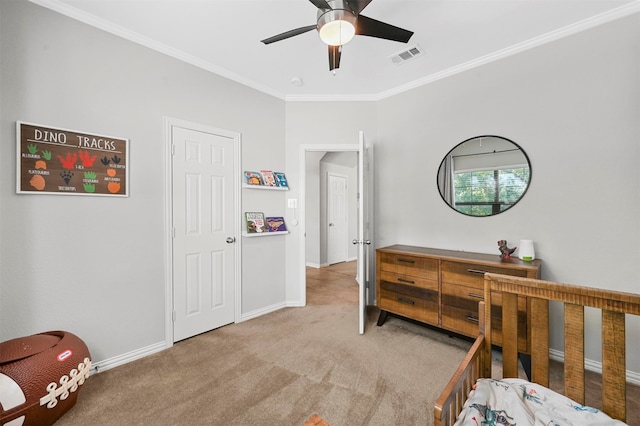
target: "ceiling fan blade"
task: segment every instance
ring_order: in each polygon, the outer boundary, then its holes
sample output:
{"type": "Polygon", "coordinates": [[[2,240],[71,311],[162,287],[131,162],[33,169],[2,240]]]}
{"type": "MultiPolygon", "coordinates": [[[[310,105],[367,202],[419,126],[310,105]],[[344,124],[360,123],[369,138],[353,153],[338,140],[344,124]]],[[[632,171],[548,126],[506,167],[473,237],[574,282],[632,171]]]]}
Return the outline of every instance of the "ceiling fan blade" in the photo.
{"type": "Polygon", "coordinates": [[[395,41],[407,43],[414,33],[410,31],[361,15],[359,15],[357,19],[356,30],[356,34],[380,38],[395,41]]]}
{"type": "Polygon", "coordinates": [[[313,4],[319,9],[327,9],[331,10],[332,8],[327,2],[326,0],[308,0],[313,4]]]}
{"type": "Polygon", "coordinates": [[[260,41],[265,44],[268,44],[286,39],[309,31],[317,28],[317,25],[313,24],[315,25],[311,25],[291,30],[271,37],[260,41]]]}
{"type": "Polygon", "coordinates": [[[367,7],[369,3],[373,0],[347,0],[347,3],[355,15],[359,15],[365,7],[367,7]]]}
{"type": "Polygon", "coordinates": [[[331,72],[335,69],[339,68],[341,55],[341,46],[328,46],[329,60],[329,66],[331,72]]]}

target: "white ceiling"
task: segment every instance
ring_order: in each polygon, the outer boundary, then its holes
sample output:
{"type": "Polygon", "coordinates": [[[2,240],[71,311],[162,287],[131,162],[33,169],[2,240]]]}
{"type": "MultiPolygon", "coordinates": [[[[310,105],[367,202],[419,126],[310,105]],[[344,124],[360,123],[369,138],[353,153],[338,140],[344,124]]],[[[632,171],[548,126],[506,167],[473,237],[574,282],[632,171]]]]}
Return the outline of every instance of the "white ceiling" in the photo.
{"type": "Polygon", "coordinates": [[[639,0],[373,0],[361,14],[415,32],[408,44],[358,35],[343,48],[341,63],[335,76],[329,71],[327,49],[314,30],[267,46],[259,40],[299,27],[316,24],[316,7],[306,0],[32,0],[33,2],[280,98],[291,100],[375,100],[544,43],[640,10],[639,0]],[[393,64],[390,57],[418,44],[425,53],[400,65],[393,64]],[[290,83],[295,76],[303,81],[300,87],[290,83]]]}

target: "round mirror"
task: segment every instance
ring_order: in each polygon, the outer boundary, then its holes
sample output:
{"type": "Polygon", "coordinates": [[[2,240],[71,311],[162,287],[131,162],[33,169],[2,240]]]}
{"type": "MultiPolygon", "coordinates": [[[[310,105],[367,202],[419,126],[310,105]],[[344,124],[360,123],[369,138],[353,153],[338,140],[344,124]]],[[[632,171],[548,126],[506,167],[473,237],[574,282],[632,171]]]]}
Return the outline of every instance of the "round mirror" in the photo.
{"type": "Polygon", "coordinates": [[[507,210],[516,204],[524,195],[529,185],[531,177],[531,169],[529,160],[525,152],[515,142],[502,137],[489,135],[471,138],[460,143],[451,150],[442,161],[438,170],[437,181],[439,192],[445,202],[456,211],[469,216],[491,216],[507,210]]]}

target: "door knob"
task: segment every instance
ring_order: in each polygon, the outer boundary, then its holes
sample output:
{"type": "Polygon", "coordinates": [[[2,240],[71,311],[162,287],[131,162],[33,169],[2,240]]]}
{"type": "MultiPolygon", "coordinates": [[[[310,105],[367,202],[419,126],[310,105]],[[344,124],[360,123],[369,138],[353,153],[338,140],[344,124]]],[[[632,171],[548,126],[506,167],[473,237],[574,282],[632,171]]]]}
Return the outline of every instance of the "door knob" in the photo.
{"type": "Polygon", "coordinates": [[[230,244],[235,242],[235,237],[227,237],[226,239],[226,243],[230,244]]]}
{"type": "Polygon", "coordinates": [[[357,244],[361,244],[370,245],[371,243],[371,241],[370,240],[366,240],[362,242],[356,239],[353,239],[352,243],[355,245],[357,244]]]}

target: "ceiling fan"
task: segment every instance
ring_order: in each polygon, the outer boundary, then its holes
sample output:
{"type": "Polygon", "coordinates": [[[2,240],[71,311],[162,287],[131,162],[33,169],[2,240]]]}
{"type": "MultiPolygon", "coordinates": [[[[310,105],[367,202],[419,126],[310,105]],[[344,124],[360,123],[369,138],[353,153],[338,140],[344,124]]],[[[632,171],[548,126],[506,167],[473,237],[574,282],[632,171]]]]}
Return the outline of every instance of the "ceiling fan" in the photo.
{"type": "Polygon", "coordinates": [[[316,24],[298,28],[261,40],[265,45],[305,33],[316,28],[321,38],[328,46],[330,71],[339,68],[342,46],[348,42],[356,35],[362,35],[407,43],[413,34],[413,32],[376,20],[360,14],[363,9],[373,0],[308,0],[318,8],[316,24]]]}

